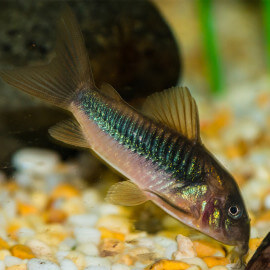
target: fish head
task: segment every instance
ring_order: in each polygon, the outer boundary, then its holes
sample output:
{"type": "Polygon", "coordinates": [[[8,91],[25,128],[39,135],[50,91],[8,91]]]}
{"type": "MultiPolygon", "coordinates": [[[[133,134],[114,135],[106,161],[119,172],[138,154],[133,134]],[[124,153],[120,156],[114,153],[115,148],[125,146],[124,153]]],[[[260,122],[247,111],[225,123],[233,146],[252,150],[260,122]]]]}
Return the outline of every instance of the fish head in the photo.
{"type": "Polygon", "coordinates": [[[210,170],[207,171],[205,181],[209,184],[210,193],[209,198],[203,202],[205,205],[202,210],[201,216],[202,228],[207,231],[207,234],[219,241],[229,245],[236,246],[235,251],[239,256],[241,258],[247,253],[250,234],[250,220],[237,184],[233,177],[228,172],[228,171],[215,161],[210,170]]]}

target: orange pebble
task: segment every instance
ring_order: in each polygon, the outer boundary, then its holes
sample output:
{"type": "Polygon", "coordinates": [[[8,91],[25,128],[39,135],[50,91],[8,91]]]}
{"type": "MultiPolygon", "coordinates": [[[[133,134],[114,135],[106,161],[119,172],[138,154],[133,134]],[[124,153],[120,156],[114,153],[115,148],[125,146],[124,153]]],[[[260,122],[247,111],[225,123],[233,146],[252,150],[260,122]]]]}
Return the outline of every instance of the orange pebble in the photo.
{"type": "Polygon", "coordinates": [[[9,249],[11,250],[10,251],[13,256],[23,259],[30,259],[35,257],[31,249],[28,247],[27,246],[18,244],[19,245],[15,245],[9,249]]]}
{"type": "Polygon", "coordinates": [[[264,107],[268,105],[269,103],[269,94],[267,93],[263,93],[259,94],[257,98],[257,102],[260,107],[264,107]]]}
{"type": "Polygon", "coordinates": [[[248,151],[247,146],[245,142],[240,140],[237,144],[226,147],[226,154],[230,159],[245,155],[248,151]]]}
{"type": "Polygon", "coordinates": [[[50,223],[61,223],[65,221],[67,217],[67,215],[63,210],[57,209],[49,209],[44,215],[45,222],[50,223]]]}
{"type": "Polygon", "coordinates": [[[112,231],[104,227],[99,227],[99,229],[101,233],[101,238],[103,239],[108,238],[117,239],[121,241],[125,241],[125,235],[122,233],[112,231]]]}
{"type": "Polygon", "coordinates": [[[15,265],[8,267],[4,268],[7,270],[27,270],[27,265],[25,264],[21,264],[19,265],[15,265]]]}
{"type": "Polygon", "coordinates": [[[19,215],[25,216],[33,214],[37,214],[38,213],[38,209],[33,205],[21,202],[19,202],[17,203],[18,211],[19,215]]]}
{"type": "Polygon", "coordinates": [[[13,192],[17,190],[18,188],[18,186],[16,182],[12,181],[10,182],[8,182],[6,186],[7,189],[11,192],[13,192]]]}
{"type": "Polygon", "coordinates": [[[224,110],[220,112],[217,112],[215,117],[212,121],[206,122],[202,122],[201,128],[203,133],[209,136],[217,136],[219,133],[219,131],[230,123],[232,117],[231,112],[227,110],[224,110]]]}
{"type": "Polygon", "coordinates": [[[76,188],[71,185],[67,184],[60,184],[54,189],[51,195],[52,199],[56,199],[61,198],[69,199],[70,198],[79,196],[80,193],[79,192],[76,188]]]}
{"type": "Polygon", "coordinates": [[[153,270],[184,270],[189,268],[191,266],[188,264],[183,262],[170,260],[163,259],[155,263],[148,268],[146,269],[153,270]]]}
{"type": "Polygon", "coordinates": [[[261,243],[263,239],[264,238],[252,238],[251,240],[250,238],[249,245],[250,249],[253,251],[257,250],[257,249],[261,243]]]}
{"type": "Polygon", "coordinates": [[[217,257],[211,256],[213,257],[206,257],[202,258],[209,268],[211,268],[215,266],[225,266],[230,263],[229,259],[224,257],[217,257]]]}
{"type": "Polygon", "coordinates": [[[247,178],[240,174],[234,173],[234,175],[233,175],[238,185],[241,186],[247,181],[247,178]]]}
{"type": "Polygon", "coordinates": [[[220,245],[203,240],[197,240],[192,242],[195,248],[197,255],[197,256],[203,258],[201,257],[213,256],[218,253],[220,253],[217,255],[221,255],[225,256],[225,252],[220,245]]]}
{"type": "Polygon", "coordinates": [[[270,219],[270,211],[267,211],[262,214],[257,218],[257,222],[262,221],[269,221],[270,219]]]}
{"type": "Polygon", "coordinates": [[[7,229],[7,233],[10,238],[14,240],[18,239],[17,238],[17,231],[19,230],[21,226],[17,224],[10,224],[7,229]]]}
{"type": "Polygon", "coordinates": [[[9,249],[9,244],[4,240],[0,237],[0,249],[9,249]]]}

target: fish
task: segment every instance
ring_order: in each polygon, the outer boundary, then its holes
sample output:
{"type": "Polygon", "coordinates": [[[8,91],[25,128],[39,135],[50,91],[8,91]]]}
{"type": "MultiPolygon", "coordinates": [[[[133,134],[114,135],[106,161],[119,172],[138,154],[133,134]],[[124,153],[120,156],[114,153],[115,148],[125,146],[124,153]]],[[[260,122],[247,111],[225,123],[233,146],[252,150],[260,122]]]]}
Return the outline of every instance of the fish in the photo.
{"type": "Polygon", "coordinates": [[[247,266],[246,266],[245,270],[270,270],[270,231],[265,237],[256,251],[248,262],[247,266]]]}
{"type": "Polygon", "coordinates": [[[89,149],[110,166],[124,176],[127,180],[116,183],[109,189],[106,200],[111,203],[128,206],[138,205],[147,201],[151,201],[177,220],[227,245],[235,246],[233,253],[241,259],[247,253],[250,231],[250,221],[239,189],[233,177],[206,148],[201,141],[198,109],[195,101],[187,87],[173,87],[164,91],[155,93],[145,99],[144,104],[140,110],[134,108],[124,101],[118,93],[111,85],[104,83],[98,88],[95,84],[88,55],[81,30],[75,16],[70,8],[66,6],[59,21],[58,28],[58,39],[56,43],[55,55],[49,64],[32,67],[24,67],[11,70],[0,70],[0,77],[7,83],[29,94],[59,107],[72,113],[73,118],[60,123],[49,130],[50,135],[56,139],[70,145],[89,149]]]}

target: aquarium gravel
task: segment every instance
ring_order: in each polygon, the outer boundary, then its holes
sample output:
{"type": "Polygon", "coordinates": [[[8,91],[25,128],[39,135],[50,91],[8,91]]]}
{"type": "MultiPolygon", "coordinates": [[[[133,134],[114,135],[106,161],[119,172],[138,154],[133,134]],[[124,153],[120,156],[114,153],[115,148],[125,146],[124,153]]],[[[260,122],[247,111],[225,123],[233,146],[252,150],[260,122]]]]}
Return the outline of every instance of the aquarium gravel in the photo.
{"type": "MultiPolygon", "coordinates": [[[[201,235],[194,237],[194,231],[190,231],[165,213],[160,221],[164,228],[154,235],[135,228],[134,208],[111,205],[104,201],[104,194],[93,184],[80,177],[80,166],[76,161],[62,162],[59,154],[49,150],[29,148],[22,149],[13,155],[12,164],[15,168],[15,173],[9,178],[1,172],[0,177],[0,269],[17,270],[77,270],[126,270],[130,269],[177,270],[185,269],[194,270],[223,270],[232,268],[229,259],[230,248],[201,235]]],[[[250,249],[246,259],[249,260],[270,228],[270,135],[270,92],[266,86],[269,82],[265,78],[258,82],[246,85],[229,90],[226,95],[218,100],[210,101],[204,97],[197,96],[201,119],[202,139],[234,175],[240,187],[250,214],[252,227],[251,232],[250,249]]],[[[97,181],[102,182],[106,174],[97,181]]]]}

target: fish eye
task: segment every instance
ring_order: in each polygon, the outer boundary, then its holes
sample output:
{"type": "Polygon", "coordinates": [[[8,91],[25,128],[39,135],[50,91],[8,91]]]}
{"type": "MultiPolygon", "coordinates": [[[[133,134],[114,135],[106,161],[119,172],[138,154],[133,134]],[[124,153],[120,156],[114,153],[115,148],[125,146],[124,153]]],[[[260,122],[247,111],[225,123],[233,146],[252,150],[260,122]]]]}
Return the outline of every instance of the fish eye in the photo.
{"type": "Polygon", "coordinates": [[[236,205],[232,205],[228,210],[228,212],[229,216],[233,218],[233,219],[237,219],[241,217],[242,213],[241,208],[240,210],[239,206],[236,205]]]}

